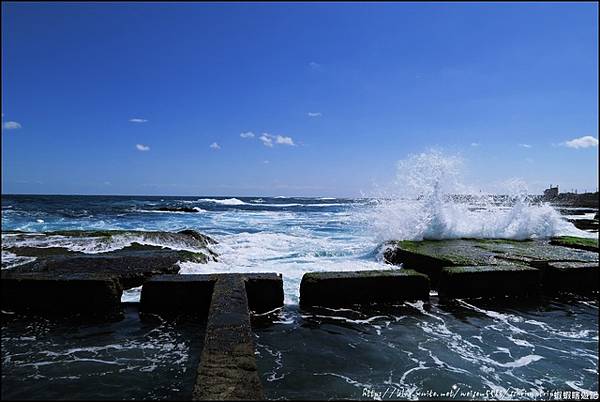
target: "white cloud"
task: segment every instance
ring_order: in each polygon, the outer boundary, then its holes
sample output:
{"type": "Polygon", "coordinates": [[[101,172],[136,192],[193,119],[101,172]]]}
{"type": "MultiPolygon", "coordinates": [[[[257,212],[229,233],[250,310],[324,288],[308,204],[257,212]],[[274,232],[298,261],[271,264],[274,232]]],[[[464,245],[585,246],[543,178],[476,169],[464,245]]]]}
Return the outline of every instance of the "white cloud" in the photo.
{"type": "Polygon", "coordinates": [[[150,149],[150,147],[146,145],[142,144],[136,144],[136,149],[140,151],[149,151],[150,149]]]}
{"type": "Polygon", "coordinates": [[[472,147],[478,147],[480,144],[476,142],[474,142],[470,144],[472,147]]]}
{"type": "Polygon", "coordinates": [[[148,121],[147,119],[139,118],[131,118],[129,121],[133,123],[144,123],[148,121]]]}
{"type": "Polygon", "coordinates": [[[250,132],[244,132],[240,134],[240,137],[243,138],[254,138],[255,136],[255,134],[254,133],[249,131],[250,132]]]}
{"type": "Polygon", "coordinates": [[[264,133],[258,138],[264,143],[262,144],[268,147],[272,147],[276,144],[283,145],[294,146],[296,145],[291,137],[288,136],[276,135],[275,136],[267,133],[264,133]]]}
{"type": "Polygon", "coordinates": [[[322,113],[320,112],[309,112],[306,114],[310,117],[318,117],[322,116],[322,113]]]}
{"type": "Polygon", "coordinates": [[[271,162],[269,160],[265,160],[264,159],[263,164],[268,164],[271,162]]]}
{"type": "Polygon", "coordinates": [[[3,127],[4,130],[20,129],[22,127],[20,123],[13,121],[6,121],[8,122],[4,122],[2,127],[3,127]]]}
{"type": "Polygon", "coordinates": [[[295,145],[292,138],[288,136],[284,136],[278,135],[276,137],[276,143],[279,144],[293,146],[295,145]]]}
{"type": "Polygon", "coordinates": [[[213,142],[209,147],[212,149],[216,150],[220,150],[221,148],[221,147],[217,142],[213,142]]]}
{"type": "Polygon", "coordinates": [[[526,148],[532,148],[532,145],[528,144],[520,143],[522,144],[518,144],[519,147],[526,148]]]}
{"type": "Polygon", "coordinates": [[[321,66],[320,64],[313,61],[310,61],[308,65],[311,70],[318,70],[322,67],[321,66]]]}
{"type": "Polygon", "coordinates": [[[578,149],[581,148],[595,147],[598,146],[598,139],[594,137],[590,136],[581,136],[583,137],[576,138],[565,142],[564,145],[570,148],[578,149]]]}
{"type": "Polygon", "coordinates": [[[268,147],[273,147],[273,145],[272,136],[266,133],[264,133],[258,138],[264,143],[262,144],[268,147]]]}

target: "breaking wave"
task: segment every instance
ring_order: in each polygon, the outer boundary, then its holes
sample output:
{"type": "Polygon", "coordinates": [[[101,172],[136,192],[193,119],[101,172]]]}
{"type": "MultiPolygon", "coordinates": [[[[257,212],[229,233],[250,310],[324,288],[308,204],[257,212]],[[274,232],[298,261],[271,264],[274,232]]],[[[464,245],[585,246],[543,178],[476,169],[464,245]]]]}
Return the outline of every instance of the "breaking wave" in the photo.
{"type": "Polygon", "coordinates": [[[243,201],[236,198],[231,198],[227,199],[200,199],[197,201],[202,202],[209,202],[224,205],[248,205],[247,203],[243,201]]]}
{"type": "Polygon", "coordinates": [[[69,232],[50,232],[43,234],[20,233],[12,236],[2,235],[3,259],[15,259],[15,255],[4,249],[15,247],[32,247],[41,249],[48,248],[63,248],[69,251],[90,254],[104,253],[123,249],[136,243],[140,245],[152,246],[177,250],[195,252],[203,252],[213,240],[198,234],[192,234],[184,232],[138,231],[108,231],[104,232],[84,231],[71,231],[69,232]]]}
{"type": "Polygon", "coordinates": [[[431,151],[413,155],[398,163],[397,180],[393,192],[379,196],[373,209],[367,212],[368,219],[380,240],[409,240],[471,238],[500,238],[521,240],[566,235],[590,237],[590,233],[578,229],[561,217],[560,213],[547,203],[537,202],[528,195],[526,184],[519,180],[512,180],[504,185],[505,189],[502,195],[476,192],[462,181],[462,159],[456,156],[447,155],[437,151],[431,151]]]}

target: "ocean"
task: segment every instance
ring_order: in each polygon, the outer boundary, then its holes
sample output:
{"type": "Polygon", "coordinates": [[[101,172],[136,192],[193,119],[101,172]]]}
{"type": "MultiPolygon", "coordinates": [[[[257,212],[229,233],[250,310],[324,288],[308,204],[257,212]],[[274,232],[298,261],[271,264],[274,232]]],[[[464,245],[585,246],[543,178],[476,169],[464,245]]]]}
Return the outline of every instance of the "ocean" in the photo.
{"type": "MultiPolygon", "coordinates": [[[[120,249],[134,243],[195,251],[190,245],[144,236],[143,232],[172,232],[191,228],[218,241],[210,247],[219,257],[207,263],[181,262],[179,273],[275,272],[283,274],[285,305],[273,323],[254,316],[254,333],[261,376],[268,398],[330,398],[397,399],[414,398],[421,389],[433,392],[488,392],[494,400],[522,394],[518,399],[530,399],[525,392],[574,391],[598,392],[598,299],[580,296],[545,299],[540,304],[461,302],[450,306],[417,302],[386,309],[325,309],[317,313],[307,313],[298,308],[300,279],[305,272],[398,269],[382,262],[382,243],[389,239],[474,238],[541,238],[559,235],[598,236],[575,228],[553,206],[521,197],[472,197],[457,199],[440,194],[435,189],[425,198],[244,197],[82,196],[6,195],[2,196],[2,269],[8,269],[36,258],[11,254],[8,247],[60,248],[96,254],[120,249]],[[128,230],[109,239],[96,237],[93,231],[128,230]],[[71,237],[51,233],[70,230],[88,231],[87,236],[71,237]]],[[[140,324],[134,320],[140,288],[124,291],[123,300],[129,308],[123,322],[75,329],[64,323],[49,323],[43,319],[24,321],[18,317],[3,318],[2,345],[2,397],[69,398],[59,389],[43,385],[64,384],[71,397],[119,398],[121,394],[133,398],[184,399],[188,396],[181,388],[197,363],[194,352],[202,347],[185,336],[204,324],[193,323],[176,328],[160,322],[140,324]],[[136,378],[127,392],[115,385],[115,378],[136,378]],[[75,330],[65,340],[57,336],[57,327],[75,330]]]]}

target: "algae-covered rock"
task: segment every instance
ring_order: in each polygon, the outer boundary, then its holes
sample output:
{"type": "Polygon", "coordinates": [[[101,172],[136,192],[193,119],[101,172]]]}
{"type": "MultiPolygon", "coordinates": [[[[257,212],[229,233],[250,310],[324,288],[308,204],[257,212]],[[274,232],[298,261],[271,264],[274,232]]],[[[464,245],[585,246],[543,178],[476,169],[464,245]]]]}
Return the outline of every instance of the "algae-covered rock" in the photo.
{"type": "Polygon", "coordinates": [[[439,294],[441,298],[466,298],[481,297],[485,298],[507,296],[534,296],[539,294],[541,289],[541,273],[538,269],[524,266],[510,265],[497,265],[493,266],[479,266],[449,267],[442,269],[439,282],[439,294]]]}
{"type": "Polygon", "coordinates": [[[551,239],[550,244],[560,246],[591,251],[599,252],[598,239],[576,237],[570,236],[564,236],[560,237],[556,237],[551,239]]]}
{"type": "Polygon", "coordinates": [[[454,240],[424,241],[403,241],[389,242],[383,256],[388,263],[401,264],[406,268],[412,269],[430,276],[433,288],[437,287],[442,269],[446,267],[467,266],[504,266],[508,265],[540,267],[550,262],[574,262],[589,263],[598,262],[598,252],[554,245],[548,240],[530,240],[522,241],[498,239],[458,239],[454,240]]]}
{"type": "Polygon", "coordinates": [[[460,240],[446,240],[436,241],[432,240],[418,241],[403,241],[389,242],[384,253],[384,261],[394,264],[426,274],[430,278],[433,287],[437,287],[440,273],[444,267],[455,266],[495,265],[508,263],[497,259],[494,252],[476,247],[480,243],[476,240],[460,240]]]}
{"type": "Polygon", "coordinates": [[[139,286],[147,279],[155,275],[179,273],[179,263],[186,262],[205,263],[216,258],[216,254],[208,246],[217,242],[209,237],[192,230],[172,232],[132,231],[114,230],[116,231],[61,231],[42,233],[13,233],[3,241],[3,250],[12,253],[19,258],[26,257],[35,260],[7,269],[13,272],[38,272],[59,275],[76,273],[81,274],[88,273],[112,275],[119,279],[123,288],[127,289],[139,286]]]}

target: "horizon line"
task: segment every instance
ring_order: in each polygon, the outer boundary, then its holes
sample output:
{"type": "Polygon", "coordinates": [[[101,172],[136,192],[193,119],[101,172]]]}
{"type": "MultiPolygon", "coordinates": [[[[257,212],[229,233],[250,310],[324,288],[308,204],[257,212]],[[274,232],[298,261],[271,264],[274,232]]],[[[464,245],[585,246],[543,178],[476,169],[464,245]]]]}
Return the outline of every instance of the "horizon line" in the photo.
{"type": "MultiPolygon", "coordinates": [[[[208,194],[194,195],[163,195],[135,194],[87,194],[43,193],[0,193],[0,197],[9,196],[71,196],[94,197],[99,197],[103,196],[108,197],[206,197],[229,198],[246,198],[259,197],[274,198],[278,197],[289,198],[321,198],[352,199],[367,199],[394,198],[392,197],[385,197],[363,196],[359,197],[343,196],[326,196],[322,195],[316,196],[300,196],[296,195],[292,196],[276,195],[212,195],[208,194]]],[[[594,191],[578,192],[563,192],[558,194],[574,194],[578,195],[589,194],[597,194],[598,190],[594,191]]],[[[499,196],[510,196],[510,194],[483,193],[483,194],[499,196]]],[[[526,196],[543,196],[543,193],[530,193],[526,196]]],[[[466,194],[457,193],[451,195],[479,195],[470,193],[466,194]]]]}

